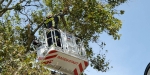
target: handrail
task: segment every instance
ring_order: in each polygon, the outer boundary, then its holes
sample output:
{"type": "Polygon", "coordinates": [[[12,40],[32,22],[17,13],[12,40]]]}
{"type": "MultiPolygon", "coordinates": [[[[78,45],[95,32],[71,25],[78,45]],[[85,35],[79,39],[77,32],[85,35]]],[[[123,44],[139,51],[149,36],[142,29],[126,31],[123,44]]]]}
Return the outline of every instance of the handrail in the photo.
{"type": "Polygon", "coordinates": [[[86,56],[86,52],[84,46],[84,45],[80,38],[73,36],[73,34],[69,34],[65,32],[61,31],[63,30],[57,29],[44,29],[44,34],[46,46],[48,46],[47,39],[47,37],[46,32],[50,32],[51,33],[51,37],[50,37],[52,40],[52,44],[55,44],[56,47],[58,47],[57,39],[59,39],[59,42],[61,46],[60,49],[61,47],[63,51],[69,54],[74,54],[72,55],[84,57],[86,56]],[[60,34],[60,38],[56,38],[56,32],[54,31],[58,31],[60,34]],[[67,38],[68,36],[68,35],[72,36],[70,37],[70,41],[69,42],[67,38]],[[79,42],[77,43],[76,39],[77,40],[78,38],[79,42]]]}

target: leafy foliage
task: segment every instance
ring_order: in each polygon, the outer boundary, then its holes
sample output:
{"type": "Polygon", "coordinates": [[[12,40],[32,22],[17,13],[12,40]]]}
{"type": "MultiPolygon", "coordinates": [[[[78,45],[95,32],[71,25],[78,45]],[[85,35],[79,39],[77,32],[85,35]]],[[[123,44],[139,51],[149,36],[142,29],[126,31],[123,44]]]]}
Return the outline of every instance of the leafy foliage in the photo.
{"type": "MultiPolygon", "coordinates": [[[[105,54],[102,54],[94,55],[93,50],[89,45],[90,40],[91,41],[97,43],[101,33],[105,32],[106,33],[113,37],[115,40],[120,39],[120,35],[118,32],[122,25],[121,21],[113,16],[116,14],[123,14],[124,12],[123,10],[119,11],[116,11],[115,7],[127,1],[128,0],[108,0],[104,1],[90,0],[43,0],[43,2],[39,0],[22,0],[18,1],[14,0],[1,0],[0,3],[0,17],[2,17],[1,21],[0,22],[0,55],[0,65],[0,69],[2,69],[2,74],[7,75],[12,74],[27,74],[40,75],[49,74],[49,70],[45,68],[41,65],[37,63],[36,62],[36,54],[33,50],[32,44],[31,44],[33,40],[36,36],[35,35],[40,27],[42,27],[43,20],[47,12],[51,11],[56,14],[62,9],[65,16],[61,18],[61,20],[59,24],[59,28],[66,30],[74,34],[80,38],[84,41],[87,53],[87,57],[88,57],[92,67],[97,70],[99,71],[106,72],[109,68],[109,62],[106,61],[106,57],[105,54]]],[[[102,42],[103,43],[99,46],[102,48],[106,44],[102,42]]]]}

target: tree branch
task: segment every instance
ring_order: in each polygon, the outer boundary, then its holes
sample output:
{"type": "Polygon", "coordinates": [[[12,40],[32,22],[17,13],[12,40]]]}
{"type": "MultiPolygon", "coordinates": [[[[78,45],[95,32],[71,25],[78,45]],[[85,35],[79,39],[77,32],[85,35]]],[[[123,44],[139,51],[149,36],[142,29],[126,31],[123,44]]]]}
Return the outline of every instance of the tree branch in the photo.
{"type": "Polygon", "coordinates": [[[39,24],[37,28],[33,31],[33,34],[35,34],[38,29],[44,24],[44,21],[41,21],[43,22],[39,24]]]}
{"type": "Polygon", "coordinates": [[[8,4],[7,3],[6,8],[8,8],[12,1],[13,0],[10,0],[8,4]]]}
{"type": "MultiPolygon", "coordinates": [[[[8,10],[14,9],[11,7],[12,8],[8,8],[12,1],[13,0],[10,0],[6,6],[6,7],[1,10],[0,13],[0,17],[8,10]]],[[[1,3],[3,3],[4,0],[0,2],[1,3]]]]}
{"type": "MultiPolygon", "coordinates": [[[[12,1],[13,0],[10,0],[6,6],[6,7],[1,10],[0,11],[0,16],[1,18],[3,14],[8,10],[11,10],[16,8],[13,6],[9,8],[8,8],[12,1]]],[[[37,6],[35,5],[25,5],[21,7],[30,6],[37,6]]],[[[20,4],[24,2],[26,0],[22,0],[18,3],[20,4]]],[[[0,2],[1,5],[4,1],[5,0],[3,0],[0,2]]],[[[17,2],[16,6],[18,4],[17,2]]]]}
{"type": "Polygon", "coordinates": [[[0,17],[2,17],[2,16],[7,10],[11,10],[15,8],[13,7],[9,7],[11,8],[5,8],[0,11],[0,17]]]}
{"type": "Polygon", "coordinates": [[[61,19],[65,27],[67,26],[67,24],[65,20],[64,16],[62,16],[61,19]]]}
{"type": "MultiPolygon", "coordinates": [[[[25,52],[26,53],[28,53],[30,51],[30,47],[32,42],[34,39],[34,35],[39,28],[44,24],[44,20],[43,22],[39,24],[37,28],[32,32],[29,34],[27,42],[27,48],[25,52]]],[[[29,29],[29,28],[28,27],[28,29],[29,29]]]]}
{"type": "Polygon", "coordinates": [[[27,6],[33,6],[40,7],[37,5],[24,5],[24,7],[27,6]]]}
{"type": "Polygon", "coordinates": [[[11,8],[2,8],[4,9],[0,10],[0,13],[6,10],[11,10],[15,8],[13,7],[9,7],[11,8]]]}
{"type": "Polygon", "coordinates": [[[27,17],[27,20],[25,22],[29,20],[30,23],[31,21],[31,26],[33,24],[32,20],[28,17],[27,13],[24,14],[23,12],[19,11],[19,12],[27,17]]]}
{"type": "Polygon", "coordinates": [[[5,1],[3,0],[1,2],[0,0],[0,4],[1,4],[5,1]]]}

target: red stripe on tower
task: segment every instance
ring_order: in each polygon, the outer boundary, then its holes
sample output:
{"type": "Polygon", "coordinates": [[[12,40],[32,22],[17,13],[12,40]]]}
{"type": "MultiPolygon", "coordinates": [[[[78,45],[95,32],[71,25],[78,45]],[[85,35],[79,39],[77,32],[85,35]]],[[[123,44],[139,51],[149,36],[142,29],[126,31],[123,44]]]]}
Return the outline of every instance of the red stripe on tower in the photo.
{"type": "Polygon", "coordinates": [[[74,71],[74,75],[78,75],[77,69],[75,67],[74,71]]]}
{"type": "Polygon", "coordinates": [[[84,61],[85,67],[87,67],[89,65],[87,61],[84,61]]]}
{"type": "Polygon", "coordinates": [[[50,54],[58,52],[55,50],[53,50],[48,53],[50,54]]]}
{"type": "Polygon", "coordinates": [[[57,54],[55,55],[45,57],[45,60],[53,58],[57,56],[57,54]]]}
{"type": "Polygon", "coordinates": [[[82,73],[84,70],[89,64],[87,61],[83,61],[85,62],[81,62],[77,67],[77,68],[74,69],[74,75],[78,75],[82,73]]]}
{"type": "Polygon", "coordinates": [[[48,64],[52,63],[53,60],[51,60],[43,62],[44,64],[48,64]]]}
{"type": "Polygon", "coordinates": [[[83,70],[82,64],[80,62],[79,67],[81,73],[83,70]]]}

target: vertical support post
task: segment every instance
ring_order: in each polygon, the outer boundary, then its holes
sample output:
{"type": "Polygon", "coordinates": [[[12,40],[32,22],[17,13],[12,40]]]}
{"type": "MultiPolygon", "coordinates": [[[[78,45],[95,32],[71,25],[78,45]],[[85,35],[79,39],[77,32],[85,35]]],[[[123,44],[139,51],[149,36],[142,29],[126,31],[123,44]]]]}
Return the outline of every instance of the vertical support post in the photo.
{"type": "Polygon", "coordinates": [[[54,34],[54,43],[57,47],[57,44],[56,33],[55,34],[56,29],[53,30],[54,34]]]}
{"type": "Polygon", "coordinates": [[[52,41],[52,45],[54,42],[54,41],[53,38],[54,40],[53,36],[53,32],[54,31],[50,30],[52,41]]]}
{"type": "Polygon", "coordinates": [[[66,43],[64,42],[65,40],[65,33],[64,32],[60,30],[61,38],[61,46],[64,52],[66,51],[66,43]]]}
{"type": "Polygon", "coordinates": [[[44,28],[44,36],[46,47],[48,47],[47,37],[46,32],[46,28],[44,28]]]}
{"type": "Polygon", "coordinates": [[[65,47],[64,45],[65,49],[64,47],[65,51],[66,52],[68,53],[69,51],[68,52],[68,48],[67,35],[65,30],[64,34],[65,36],[64,37],[64,41],[65,47]]]}
{"type": "Polygon", "coordinates": [[[63,46],[63,41],[62,32],[59,28],[60,36],[60,40],[61,48],[64,49],[63,46]]]}

